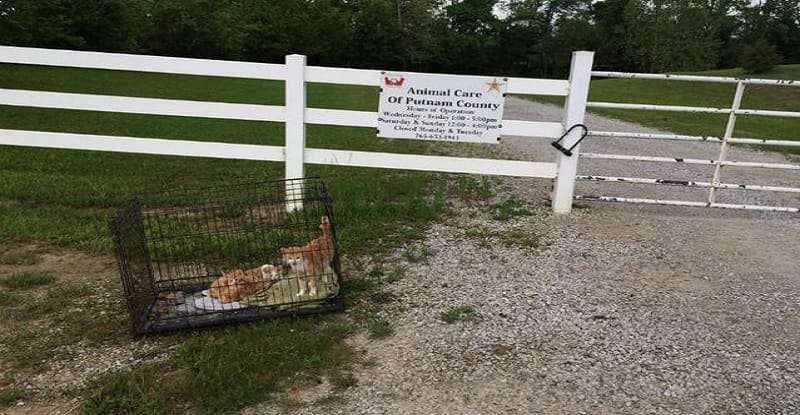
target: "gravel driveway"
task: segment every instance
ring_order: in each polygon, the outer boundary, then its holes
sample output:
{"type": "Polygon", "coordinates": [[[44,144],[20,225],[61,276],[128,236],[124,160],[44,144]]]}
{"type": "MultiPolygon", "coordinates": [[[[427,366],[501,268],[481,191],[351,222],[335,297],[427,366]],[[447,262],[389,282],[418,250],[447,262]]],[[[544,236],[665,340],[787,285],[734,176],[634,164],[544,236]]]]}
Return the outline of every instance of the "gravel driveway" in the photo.
{"type": "MultiPolygon", "coordinates": [[[[493,219],[487,206],[461,207],[455,216],[429,230],[426,245],[433,253],[426,263],[409,265],[408,276],[390,286],[398,297],[388,313],[397,334],[380,341],[354,340],[374,364],[356,373],[358,381],[333,406],[307,405],[296,413],[387,414],[728,414],[800,414],[800,220],[798,215],[675,207],[595,203],[566,217],[552,217],[546,204],[550,183],[542,180],[504,179],[497,185],[499,201],[513,194],[527,202],[533,214],[504,221],[493,219]],[[477,319],[446,324],[439,313],[460,305],[472,305],[477,311],[477,319]],[[515,230],[538,242],[537,248],[502,243],[498,236],[515,230]],[[493,237],[480,238],[468,229],[481,229],[493,237]]],[[[630,154],[715,158],[718,147],[712,144],[588,138],[583,151],[630,154]]],[[[651,165],[597,160],[581,162],[581,172],[601,175],[708,180],[711,169],[674,164],[651,165]]],[[[705,193],[682,188],[582,183],[579,193],[703,200],[705,193]]],[[[800,172],[728,169],[722,182],[800,186],[800,172]]],[[[545,141],[509,137],[500,148],[525,160],[548,160],[554,154],[545,141]]],[[[559,118],[560,108],[512,99],[506,107],[511,118],[543,120],[559,118]]],[[[797,195],[723,191],[722,201],[799,206],[797,195]]],[[[782,156],[734,147],[731,160],[787,162],[782,156]]],[[[590,128],[623,131],[649,131],[631,124],[593,116],[588,119],[590,128]]],[[[251,408],[250,413],[271,412],[270,408],[251,408]]]]}

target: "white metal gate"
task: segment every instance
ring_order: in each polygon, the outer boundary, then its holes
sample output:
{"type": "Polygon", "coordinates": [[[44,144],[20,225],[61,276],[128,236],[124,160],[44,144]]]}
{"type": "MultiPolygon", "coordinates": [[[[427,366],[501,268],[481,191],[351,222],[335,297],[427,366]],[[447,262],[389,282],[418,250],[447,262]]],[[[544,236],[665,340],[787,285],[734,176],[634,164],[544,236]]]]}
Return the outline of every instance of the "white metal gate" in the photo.
{"type": "Polygon", "coordinates": [[[729,144],[767,145],[775,146],[800,147],[800,136],[797,141],[787,140],[772,140],[734,137],[737,116],[742,115],[795,118],[800,118],[800,112],[742,109],[741,104],[746,85],[768,85],[786,87],[800,87],[800,81],[759,79],[746,79],[684,75],[648,74],[593,71],[592,75],[596,77],[663,80],[737,84],[731,108],[696,107],[602,102],[588,102],[587,107],[594,108],[625,109],[633,110],[729,114],[724,137],[639,133],[608,131],[591,131],[590,135],[597,137],[612,138],[627,138],[651,140],[670,140],[692,142],[714,143],[720,146],[719,156],[714,160],[673,157],[655,157],[651,156],[587,153],[580,154],[580,158],[667,163],[678,163],[714,166],[713,176],[707,182],[661,178],[617,177],[593,175],[579,175],[575,178],[580,181],[588,181],[681,186],[709,189],[707,202],[602,196],[576,195],[576,200],[618,202],[756,210],[800,213],[800,208],[794,207],[717,203],[717,189],[732,189],[800,193],[800,188],[732,183],[722,183],[722,167],[744,167],[800,171],[800,165],[790,164],[746,162],[727,160],[729,144]]]}

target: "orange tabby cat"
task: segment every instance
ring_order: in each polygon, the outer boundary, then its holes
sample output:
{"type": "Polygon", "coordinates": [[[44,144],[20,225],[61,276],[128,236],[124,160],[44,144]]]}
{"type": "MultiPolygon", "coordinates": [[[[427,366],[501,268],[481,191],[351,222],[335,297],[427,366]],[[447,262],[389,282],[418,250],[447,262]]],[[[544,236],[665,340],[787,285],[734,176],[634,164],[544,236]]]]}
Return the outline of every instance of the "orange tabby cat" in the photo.
{"type": "Polygon", "coordinates": [[[236,270],[225,273],[218,279],[213,282],[209,290],[209,295],[223,303],[228,303],[237,301],[246,296],[268,288],[281,278],[282,274],[280,267],[269,264],[260,267],[247,270],[236,270]]]}
{"type": "Polygon", "coordinates": [[[322,232],[322,236],[311,241],[304,246],[286,247],[280,249],[283,262],[289,266],[296,274],[300,288],[296,296],[301,296],[305,294],[307,287],[311,296],[316,295],[317,289],[317,278],[323,275],[327,266],[329,266],[333,258],[333,240],[330,221],[327,216],[322,216],[320,228],[322,232]]]}

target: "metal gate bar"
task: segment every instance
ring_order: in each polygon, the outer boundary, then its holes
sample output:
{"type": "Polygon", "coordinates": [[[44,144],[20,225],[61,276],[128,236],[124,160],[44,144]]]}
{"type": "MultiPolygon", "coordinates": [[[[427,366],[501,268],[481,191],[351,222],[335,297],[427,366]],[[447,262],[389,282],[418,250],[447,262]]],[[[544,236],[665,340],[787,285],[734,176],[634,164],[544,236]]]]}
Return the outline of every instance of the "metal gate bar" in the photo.
{"type": "Polygon", "coordinates": [[[717,183],[716,185],[709,182],[687,181],[668,179],[634,178],[626,177],[600,176],[593,176],[579,175],[576,180],[583,181],[606,182],[633,183],[634,184],[650,184],[665,185],[682,186],[694,188],[710,188],[744,190],[767,191],[794,193],[800,193],[800,188],[773,186],[717,183]]]}
{"type": "Polygon", "coordinates": [[[708,196],[709,203],[712,204],[716,201],[716,192],[718,188],[714,187],[720,183],[721,170],[727,157],[728,149],[728,142],[732,136],[735,128],[737,117],[736,113],[740,108],[745,89],[745,84],[738,82],[728,120],[721,145],[718,162],[715,167],[712,179],[712,184],[708,196]]]}
{"type": "Polygon", "coordinates": [[[608,154],[588,153],[581,153],[580,158],[593,159],[624,160],[631,161],[659,162],[693,164],[708,165],[714,165],[721,164],[725,166],[751,167],[756,168],[783,169],[790,170],[800,170],[800,165],[770,163],[750,162],[728,161],[697,159],[679,158],[623,155],[608,154]]]}
{"type": "Polygon", "coordinates": [[[638,204],[665,205],[678,206],[701,207],[706,207],[728,209],[737,209],[761,211],[767,211],[793,213],[800,213],[800,208],[769,206],[756,205],[712,203],[654,199],[634,198],[618,197],[598,196],[576,195],[575,200],[593,201],[614,202],[620,202],[638,204]]]}
{"type": "MultiPolygon", "coordinates": [[[[619,138],[648,139],[658,140],[679,141],[704,142],[719,144],[724,140],[721,137],[672,134],[637,133],[599,131],[591,131],[588,135],[596,137],[619,138]]],[[[796,140],[779,140],[765,139],[743,138],[729,138],[728,143],[755,145],[766,145],[796,147],[800,147],[800,137],[796,140]]]]}
{"type": "Polygon", "coordinates": [[[642,73],[633,73],[606,71],[593,71],[592,75],[596,77],[615,78],[642,79],[668,80],[689,81],[715,83],[741,83],[753,85],[767,85],[793,87],[800,87],[800,81],[795,80],[757,79],[753,79],[729,77],[718,77],[691,75],[658,74],[642,73]]]}
{"type": "Polygon", "coordinates": [[[800,81],[726,78],[688,75],[650,74],[640,74],[617,72],[605,72],[593,71],[592,75],[598,77],[665,80],[724,83],[737,84],[731,108],[700,107],[628,103],[588,102],[587,107],[599,108],[696,113],[729,114],[723,137],[673,134],[632,133],[601,131],[589,133],[598,137],[648,139],[715,143],[720,144],[720,152],[716,160],[589,153],[580,154],[580,158],[651,162],[678,163],[715,166],[711,182],[702,182],[683,180],[618,177],[590,175],[578,176],[577,180],[587,181],[647,184],[666,184],[708,189],[708,203],[683,201],[597,196],[575,196],[579,200],[591,200],[651,204],[656,204],[790,212],[799,212],[800,208],[727,204],[716,203],[717,189],[736,189],[800,193],[800,189],[789,187],[734,184],[721,183],[722,168],[726,166],[794,170],[800,170],[800,165],[789,164],[727,161],[727,155],[730,144],[771,145],[793,147],[800,147],[800,141],[738,138],[733,137],[738,115],[800,118],[800,112],[751,109],[740,109],[745,90],[747,84],[800,87],[800,81]]]}
{"type": "Polygon", "coordinates": [[[722,143],[722,138],[711,136],[696,136],[690,135],[668,134],[646,133],[632,133],[620,132],[598,131],[590,131],[589,135],[595,137],[622,138],[649,139],[658,140],[681,141],[703,142],[718,143],[722,143]]]}

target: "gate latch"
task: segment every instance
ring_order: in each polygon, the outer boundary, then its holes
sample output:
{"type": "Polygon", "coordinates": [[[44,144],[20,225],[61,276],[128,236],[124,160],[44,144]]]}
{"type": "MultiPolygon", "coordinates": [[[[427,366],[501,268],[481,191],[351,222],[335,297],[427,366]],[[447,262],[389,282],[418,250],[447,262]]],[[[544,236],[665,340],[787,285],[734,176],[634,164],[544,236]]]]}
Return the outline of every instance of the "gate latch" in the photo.
{"type": "Polygon", "coordinates": [[[572,150],[588,135],[589,131],[587,127],[583,124],[576,124],[571,127],[557,140],[550,144],[559,151],[567,156],[571,157],[573,155],[572,150]],[[581,128],[583,131],[581,137],[568,149],[561,145],[561,141],[568,135],[576,128],[581,128]]]}

